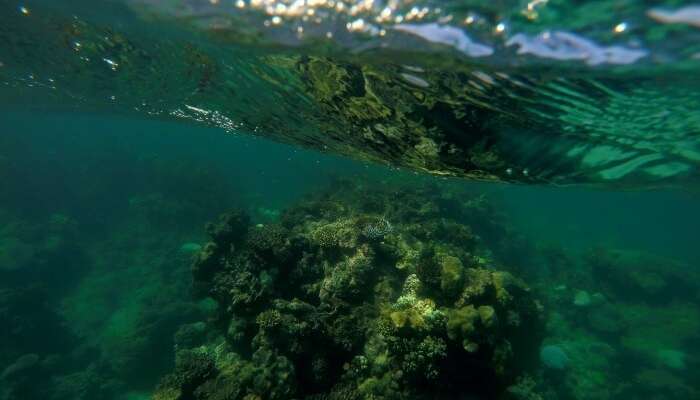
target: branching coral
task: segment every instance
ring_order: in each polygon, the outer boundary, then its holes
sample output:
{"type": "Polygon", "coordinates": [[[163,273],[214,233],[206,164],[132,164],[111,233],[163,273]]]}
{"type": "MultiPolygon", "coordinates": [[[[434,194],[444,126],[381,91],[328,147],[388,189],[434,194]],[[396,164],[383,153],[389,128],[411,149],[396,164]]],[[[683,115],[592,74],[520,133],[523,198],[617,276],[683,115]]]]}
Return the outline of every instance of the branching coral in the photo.
{"type": "MultiPolygon", "coordinates": [[[[460,206],[432,190],[401,191],[402,203],[395,203],[393,191],[365,193],[359,185],[336,184],[331,191],[284,212],[281,226],[247,227],[247,217],[230,213],[209,229],[212,242],[204,246],[194,263],[195,284],[220,303],[218,319],[211,325],[204,351],[216,360],[216,370],[193,390],[196,400],[309,399],[428,399],[449,396],[497,396],[522,373],[538,362],[540,311],[527,288],[507,273],[464,266],[481,245],[467,225],[439,213],[439,203],[449,203],[452,208],[460,206]],[[448,233],[459,232],[458,241],[448,233]]],[[[172,391],[166,378],[160,392],[172,391]]],[[[181,384],[174,389],[183,391],[181,384]]]]}

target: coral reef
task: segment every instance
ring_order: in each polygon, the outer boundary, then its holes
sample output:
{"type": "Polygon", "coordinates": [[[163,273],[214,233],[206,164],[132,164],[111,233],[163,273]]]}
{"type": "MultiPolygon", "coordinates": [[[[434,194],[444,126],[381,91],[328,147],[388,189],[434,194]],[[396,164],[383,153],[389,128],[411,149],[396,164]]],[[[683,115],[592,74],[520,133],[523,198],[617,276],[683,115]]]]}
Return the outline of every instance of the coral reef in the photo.
{"type": "Polygon", "coordinates": [[[697,397],[699,393],[693,383],[697,381],[697,374],[687,369],[695,362],[692,351],[700,341],[700,314],[696,308],[700,285],[696,268],[676,260],[641,252],[595,248],[588,251],[577,260],[567,259],[572,256],[561,254],[558,265],[567,265],[566,273],[559,273],[565,284],[555,286],[545,279],[548,289],[542,290],[546,304],[553,310],[548,320],[546,342],[553,342],[542,350],[542,363],[550,371],[543,377],[546,385],[557,390],[556,398],[569,398],[579,400],[617,400],[633,398],[654,398],[676,400],[697,397]],[[566,369],[554,368],[555,360],[564,354],[568,360],[566,369]]]}
{"type": "Polygon", "coordinates": [[[162,400],[257,399],[432,399],[477,396],[488,398],[516,398],[511,394],[535,386],[524,384],[527,373],[536,369],[543,325],[542,310],[528,287],[509,273],[496,270],[485,243],[474,233],[485,228],[468,224],[472,196],[456,196],[426,188],[392,188],[367,190],[353,182],[338,182],[325,192],[319,193],[284,211],[278,223],[254,226],[241,210],[228,213],[207,228],[210,240],[195,257],[192,267],[196,294],[215,299],[219,310],[201,334],[188,325],[179,331],[176,369],[162,380],[152,399],[162,400]]]}
{"type": "MultiPolygon", "coordinates": [[[[98,162],[82,146],[73,165],[27,156],[29,147],[0,156],[0,175],[10,180],[0,195],[0,317],[5,324],[0,333],[0,400],[145,400],[166,373],[154,396],[158,400],[371,399],[627,400],[632,399],[685,400],[699,398],[700,279],[696,265],[684,253],[662,256],[626,249],[598,248],[579,252],[573,243],[536,243],[516,231],[506,205],[497,198],[512,193],[493,186],[468,186],[461,182],[406,178],[404,174],[381,175],[381,180],[338,181],[283,211],[294,194],[281,198],[277,186],[262,194],[245,188],[246,201],[230,195],[227,184],[241,180],[217,177],[216,170],[158,152],[133,159],[114,146],[98,162]],[[109,180],[87,173],[100,168],[110,162],[109,180]],[[237,203],[247,208],[214,217],[237,203]],[[201,302],[191,301],[190,280],[201,302]],[[39,168],[43,174],[20,173],[39,168]],[[214,220],[203,230],[203,221],[214,220]]],[[[350,106],[339,104],[330,91],[324,102],[342,112],[360,112],[357,106],[372,99],[382,82],[369,82],[368,91],[350,106]]],[[[406,148],[420,165],[430,167],[431,140],[420,140],[406,148]]],[[[384,128],[369,120],[356,122],[369,128],[371,141],[384,128]]],[[[420,113],[386,116],[402,123],[420,117],[420,113]]],[[[254,173],[252,187],[274,186],[254,173]]],[[[472,154],[474,163],[498,162],[484,155],[472,154]]],[[[319,186],[311,179],[294,193],[319,186]]]]}
{"type": "Polygon", "coordinates": [[[101,137],[94,146],[73,137],[65,147],[59,146],[49,152],[62,155],[59,161],[42,158],[51,146],[42,140],[38,150],[21,147],[11,156],[12,182],[0,196],[0,316],[5,326],[0,331],[0,400],[69,400],[146,398],[159,378],[173,367],[173,345],[178,342],[186,346],[200,345],[207,336],[195,327],[204,314],[189,296],[190,258],[204,237],[201,224],[225,209],[220,205],[233,202],[229,186],[223,185],[213,169],[168,155],[146,156],[103,143],[101,137]],[[194,325],[188,332],[184,329],[173,339],[173,334],[182,324],[194,325]],[[110,165],[109,172],[94,174],[85,171],[103,171],[105,163],[110,165]],[[203,191],[205,186],[218,187],[203,191]]]}
{"type": "Polygon", "coordinates": [[[552,369],[559,370],[563,370],[567,368],[570,361],[565,351],[560,346],[554,345],[548,345],[542,347],[540,351],[540,359],[545,366],[552,369]]]}

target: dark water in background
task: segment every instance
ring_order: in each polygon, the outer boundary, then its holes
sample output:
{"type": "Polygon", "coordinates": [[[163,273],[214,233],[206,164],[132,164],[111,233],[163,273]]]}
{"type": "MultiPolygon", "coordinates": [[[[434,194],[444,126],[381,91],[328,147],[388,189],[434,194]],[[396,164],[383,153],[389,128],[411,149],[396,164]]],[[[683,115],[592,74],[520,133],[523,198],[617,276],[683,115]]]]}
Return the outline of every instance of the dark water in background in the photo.
{"type": "MultiPolygon", "coordinates": [[[[700,251],[697,246],[697,232],[700,215],[697,194],[678,191],[611,192],[588,189],[478,184],[456,179],[439,179],[322,154],[247,136],[228,134],[213,129],[100,115],[2,113],[0,215],[2,220],[1,312],[5,313],[0,358],[6,399],[31,398],[35,393],[24,386],[39,382],[52,399],[142,398],[173,365],[173,334],[181,324],[204,319],[212,305],[193,302],[190,295],[189,252],[181,246],[186,243],[204,243],[203,224],[235,206],[248,210],[256,224],[274,222],[280,211],[341,177],[378,191],[391,182],[409,186],[436,185],[440,189],[455,187],[486,194],[527,247],[543,249],[513,253],[521,274],[543,293],[555,293],[572,261],[591,248],[619,249],[651,253],[681,262],[691,278],[699,271],[700,251]],[[559,261],[542,262],[546,254],[559,254],[559,261]]],[[[698,363],[697,340],[690,332],[683,348],[682,366],[661,368],[664,382],[659,392],[668,398],[694,398],[697,389],[686,371],[698,363]]],[[[550,309],[556,316],[573,306],[565,299],[562,312],[550,309]]],[[[591,393],[580,398],[608,398],[591,393]]],[[[666,268],[657,262],[660,273],[666,268]]],[[[572,360],[577,350],[569,350],[572,360]]]]}

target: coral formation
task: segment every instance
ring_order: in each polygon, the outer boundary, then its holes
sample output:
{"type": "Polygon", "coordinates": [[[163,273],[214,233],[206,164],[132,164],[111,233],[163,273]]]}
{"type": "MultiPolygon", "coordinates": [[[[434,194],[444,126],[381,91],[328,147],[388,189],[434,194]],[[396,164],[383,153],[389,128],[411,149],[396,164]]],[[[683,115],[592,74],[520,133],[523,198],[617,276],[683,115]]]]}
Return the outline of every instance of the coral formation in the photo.
{"type": "Polygon", "coordinates": [[[570,362],[569,358],[564,350],[560,346],[556,345],[548,345],[542,347],[540,351],[540,359],[544,365],[548,368],[559,370],[563,370],[567,368],[570,362]]]}
{"type": "Polygon", "coordinates": [[[696,269],[678,261],[646,253],[598,248],[589,250],[578,260],[559,259],[558,264],[567,266],[564,284],[546,292],[545,300],[555,312],[550,315],[547,328],[550,341],[558,344],[542,348],[542,362],[552,370],[561,372],[546,374],[544,380],[547,386],[556,389],[557,398],[569,398],[579,400],[613,400],[635,398],[685,399],[697,397],[698,393],[693,384],[697,377],[687,369],[692,358],[689,353],[700,340],[700,316],[696,303],[700,287],[696,269]],[[566,369],[554,368],[557,359],[565,360],[564,355],[568,361],[566,369]]]}
{"type": "Polygon", "coordinates": [[[537,368],[542,328],[542,310],[525,284],[506,272],[495,270],[487,260],[488,249],[464,218],[469,198],[460,201],[437,191],[400,189],[401,202],[395,201],[392,189],[367,191],[351,183],[341,183],[284,211],[279,222],[256,227],[239,210],[226,214],[207,230],[212,241],[204,246],[195,258],[192,268],[198,295],[213,297],[219,305],[217,315],[207,326],[208,340],[192,340],[192,326],[178,331],[178,362],[174,372],[163,379],[153,398],[158,400],[219,399],[429,399],[465,396],[508,397],[507,387],[523,381],[526,373],[537,368]],[[439,211],[449,206],[451,212],[439,211]]]}
{"type": "Polygon", "coordinates": [[[0,317],[4,325],[0,332],[0,400],[32,400],[146,399],[156,380],[173,367],[173,343],[178,340],[183,348],[203,344],[207,333],[194,323],[203,316],[189,294],[189,259],[203,235],[201,223],[225,209],[219,203],[231,204],[232,198],[211,169],[202,169],[183,158],[168,160],[167,154],[154,157],[132,154],[102,142],[94,147],[77,139],[72,131],[70,144],[50,151],[61,155],[60,161],[41,159],[50,146],[41,139],[40,150],[20,151],[21,145],[12,156],[13,184],[4,187],[0,196],[0,317]],[[185,322],[193,326],[173,339],[173,333],[185,322]],[[79,172],[104,170],[105,163],[110,164],[109,173],[95,174],[79,172]],[[99,156],[101,146],[111,147],[105,159],[99,156]],[[204,190],[195,196],[191,194],[206,186],[221,188],[204,190]]]}
{"type": "MultiPolygon", "coordinates": [[[[113,169],[111,179],[96,179],[94,175],[77,175],[53,188],[56,175],[24,181],[15,170],[0,195],[0,318],[6,328],[0,331],[0,400],[146,400],[159,377],[164,377],[154,396],[157,400],[374,399],[623,400],[644,399],[684,400],[698,398],[700,326],[700,278],[694,264],[645,252],[599,248],[578,252],[573,244],[536,243],[517,233],[504,205],[497,202],[501,188],[466,186],[462,182],[412,183],[402,174],[383,176],[380,183],[364,180],[333,182],[331,188],[314,194],[282,212],[292,195],[279,199],[246,190],[245,211],[230,211],[203,230],[201,224],[242,201],[227,195],[227,184],[205,169],[179,159],[167,163],[165,154],[132,160],[109,149],[113,169]],[[190,278],[201,301],[194,303],[189,292],[190,278]],[[531,291],[516,276],[533,285],[531,291]]],[[[407,151],[424,167],[441,148],[438,136],[408,143],[407,151]]],[[[25,159],[26,151],[13,151],[3,166],[33,168],[38,157],[25,159]]],[[[352,107],[337,103],[338,111],[362,113],[356,106],[370,100],[381,83],[372,83],[352,107]]],[[[369,140],[383,139],[374,132],[400,132],[369,120],[356,122],[370,128],[369,140]]],[[[470,162],[496,165],[499,158],[471,153],[470,162]]],[[[87,172],[99,166],[82,151],[76,157],[87,172]]],[[[414,120],[419,114],[387,115],[387,119],[414,120]]],[[[59,171],[69,169],[52,162],[41,168],[59,171]]],[[[339,100],[328,94],[328,107],[339,100]]]]}

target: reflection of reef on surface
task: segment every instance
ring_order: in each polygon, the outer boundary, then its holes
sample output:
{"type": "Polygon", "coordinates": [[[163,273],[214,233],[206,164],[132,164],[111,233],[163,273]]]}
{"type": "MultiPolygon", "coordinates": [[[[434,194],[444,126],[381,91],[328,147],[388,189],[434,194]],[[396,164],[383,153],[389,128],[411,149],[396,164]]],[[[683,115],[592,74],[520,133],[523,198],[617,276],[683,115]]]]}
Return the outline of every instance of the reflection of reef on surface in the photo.
{"type": "Polygon", "coordinates": [[[524,393],[534,396],[532,379],[527,375],[536,368],[542,329],[542,310],[526,285],[507,272],[497,271],[482,240],[466,222],[468,214],[480,212],[473,196],[455,196],[432,189],[364,189],[355,182],[340,182],[334,187],[284,211],[278,223],[254,226],[243,212],[230,212],[206,228],[212,241],[203,247],[192,265],[196,292],[213,297],[219,305],[218,313],[205,330],[188,324],[178,331],[176,369],[163,379],[153,398],[158,400],[215,399],[448,399],[475,396],[486,398],[523,398],[524,393]]]}
{"type": "MultiPolygon", "coordinates": [[[[420,45],[409,37],[393,37],[392,42],[404,42],[411,51],[340,54],[325,42],[316,49],[250,51],[250,47],[230,46],[230,40],[241,43],[242,33],[216,29],[209,38],[172,35],[138,35],[150,25],[124,29],[121,22],[112,27],[71,13],[65,15],[36,5],[27,19],[10,12],[0,14],[0,23],[6,36],[22,38],[0,49],[0,56],[7,64],[1,77],[6,84],[0,96],[10,104],[37,107],[37,97],[47,109],[68,107],[191,121],[234,131],[262,135],[281,142],[438,174],[490,181],[548,184],[590,184],[611,187],[648,187],[697,184],[699,122],[694,112],[698,107],[697,81],[692,79],[698,51],[695,39],[684,57],[692,64],[655,69],[596,69],[558,68],[547,59],[546,67],[521,61],[522,53],[512,68],[502,64],[475,64],[442,52],[413,53],[420,45]],[[658,113],[659,103],[666,112],[658,113]]],[[[560,28],[503,35],[506,51],[552,56],[592,64],[632,61],[647,53],[641,48],[599,44],[560,28]]],[[[654,42],[678,30],[679,26],[654,28],[654,42]]],[[[547,6],[550,22],[570,6],[561,4],[547,6]]],[[[602,9],[608,18],[610,2],[603,1],[584,12],[589,16],[602,9]]],[[[421,31],[409,24],[388,33],[389,38],[402,30],[421,31]]],[[[449,29],[431,24],[422,29],[449,29]]]]}

